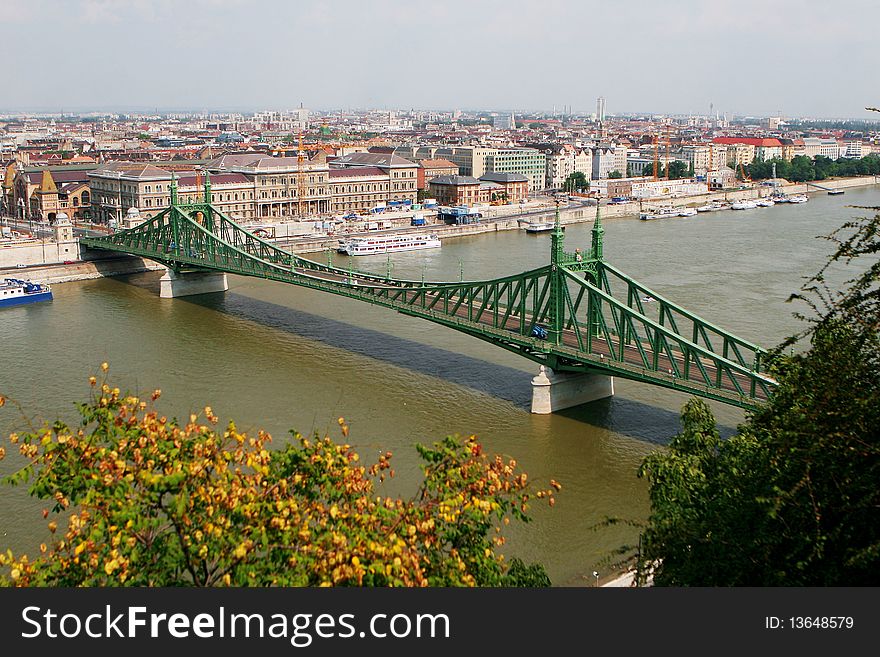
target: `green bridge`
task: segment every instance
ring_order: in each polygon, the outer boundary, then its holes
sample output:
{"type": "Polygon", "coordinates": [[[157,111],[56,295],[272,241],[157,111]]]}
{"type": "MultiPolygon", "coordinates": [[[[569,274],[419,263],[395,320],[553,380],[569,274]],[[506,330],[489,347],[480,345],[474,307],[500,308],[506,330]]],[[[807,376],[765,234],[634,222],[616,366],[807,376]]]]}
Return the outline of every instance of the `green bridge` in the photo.
{"type": "Polygon", "coordinates": [[[549,265],[493,280],[442,282],[408,280],[325,265],[294,255],[245,230],[213,205],[207,175],[203,202],[178,203],[176,183],[172,182],[170,207],[136,227],[107,236],[80,238],[84,246],[141,256],[164,264],[175,281],[228,273],[280,281],[351,298],[438,323],[502,347],[544,366],[532,383],[539,388],[561,387],[548,406],[533,401],[534,412],[548,412],[614,393],[612,387],[594,385],[595,381],[612,381],[614,376],[644,382],[750,409],[766,400],[777,383],[762,371],[762,348],[727,332],[679,306],[630,277],[603,259],[603,232],[598,207],[589,251],[566,251],[557,213],[549,265]]]}

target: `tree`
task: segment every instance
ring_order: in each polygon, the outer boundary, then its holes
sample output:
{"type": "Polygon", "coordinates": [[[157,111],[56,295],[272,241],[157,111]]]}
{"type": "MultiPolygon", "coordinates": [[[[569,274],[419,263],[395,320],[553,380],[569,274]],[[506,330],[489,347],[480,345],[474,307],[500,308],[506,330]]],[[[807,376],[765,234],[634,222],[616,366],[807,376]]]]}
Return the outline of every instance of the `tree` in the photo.
{"type": "Polygon", "coordinates": [[[583,172],[575,171],[566,178],[563,184],[563,190],[569,193],[580,192],[588,190],[590,186],[590,183],[583,172]]]}
{"type": "Polygon", "coordinates": [[[688,177],[688,167],[686,163],[680,160],[676,160],[669,163],[668,168],[668,175],[669,179],[679,179],[688,177]]]}
{"type": "Polygon", "coordinates": [[[623,174],[618,170],[614,170],[610,172],[609,171],[608,178],[611,179],[619,179],[623,178],[623,174]]]}
{"type": "Polygon", "coordinates": [[[877,585],[880,581],[880,488],[876,485],[880,464],[880,310],[880,214],[873,218],[850,222],[827,237],[838,247],[826,266],[791,298],[806,301],[813,312],[807,329],[785,341],[770,354],[769,373],[780,383],[767,404],[750,415],[733,438],[721,441],[710,409],[701,401],[689,401],[682,414],[683,430],[670,444],[668,453],[648,456],[639,473],[650,481],[651,515],[641,537],[641,573],[651,570],[657,585],[750,586],[785,585],[877,585]],[[828,271],[866,255],[870,264],[841,292],[832,291],[824,279],[828,271]],[[804,353],[786,356],[784,351],[805,338],[811,343],[804,353]]]}
{"type": "MultiPolygon", "coordinates": [[[[269,450],[270,437],[261,431],[254,437],[240,432],[232,422],[220,432],[211,407],[181,423],[161,415],[154,407],[159,390],[146,402],[92,378],[93,397],[79,406],[83,424],[75,430],[62,423],[10,438],[28,464],[8,479],[13,484],[29,481],[29,493],[52,504],[42,512],[55,539],[34,558],[0,553],[0,564],[6,568],[0,583],[22,586],[288,586],[315,585],[404,586],[479,586],[550,585],[542,568],[513,560],[509,566],[495,550],[505,542],[500,530],[511,518],[527,522],[530,484],[514,461],[485,455],[475,438],[447,438],[430,447],[418,446],[425,478],[411,500],[381,494],[381,482],[394,475],[388,451],[373,464],[363,464],[351,446],[318,436],[307,438],[293,432],[293,443],[277,450],[269,450]]],[[[532,494],[553,504],[559,483],[532,494]]],[[[339,417],[341,436],[349,435],[345,421],[339,417]]]]}

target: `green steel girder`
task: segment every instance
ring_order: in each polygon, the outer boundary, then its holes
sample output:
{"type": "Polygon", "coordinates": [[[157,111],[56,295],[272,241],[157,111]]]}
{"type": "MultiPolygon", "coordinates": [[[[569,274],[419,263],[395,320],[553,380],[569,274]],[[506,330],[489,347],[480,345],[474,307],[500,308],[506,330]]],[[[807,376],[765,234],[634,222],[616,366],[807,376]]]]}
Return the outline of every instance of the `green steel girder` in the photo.
{"type": "Polygon", "coordinates": [[[173,269],[212,270],[279,281],[360,300],[444,325],[556,369],[575,372],[596,372],[655,384],[746,408],[756,407],[771,394],[776,382],[759,372],[762,349],[721,329],[678,306],[614,268],[602,259],[602,229],[598,215],[593,231],[593,246],[587,254],[565,252],[558,216],[549,265],[492,280],[448,282],[426,282],[391,278],[390,271],[383,275],[347,270],[311,261],[281,249],[239,226],[210,203],[210,191],[206,184],[206,203],[175,204],[139,226],[104,237],[80,238],[84,246],[114,250],[153,259],[173,269]],[[537,324],[547,330],[547,339],[532,336],[537,324]],[[655,299],[650,306],[642,301],[647,295],[655,299]]]}

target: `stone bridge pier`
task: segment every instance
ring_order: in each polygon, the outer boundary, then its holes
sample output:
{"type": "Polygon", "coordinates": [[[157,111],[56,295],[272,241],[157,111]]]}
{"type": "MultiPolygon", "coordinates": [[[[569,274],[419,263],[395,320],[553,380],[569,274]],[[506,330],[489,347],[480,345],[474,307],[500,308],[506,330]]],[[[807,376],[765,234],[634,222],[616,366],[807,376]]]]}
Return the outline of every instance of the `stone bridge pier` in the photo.
{"type": "Polygon", "coordinates": [[[172,298],[216,292],[222,292],[228,290],[227,273],[208,271],[195,271],[177,272],[167,268],[165,273],[160,279],[160,298],[172,298]]]}
{"type": "Polygon", "coordinates": [[[533,392],[531,412],[537,414],[547,414],[614,395],[614,386],[613,377],[600,374],[564,372],[557,372],[541,364],[538,375],[532,379],[533,392]]]}

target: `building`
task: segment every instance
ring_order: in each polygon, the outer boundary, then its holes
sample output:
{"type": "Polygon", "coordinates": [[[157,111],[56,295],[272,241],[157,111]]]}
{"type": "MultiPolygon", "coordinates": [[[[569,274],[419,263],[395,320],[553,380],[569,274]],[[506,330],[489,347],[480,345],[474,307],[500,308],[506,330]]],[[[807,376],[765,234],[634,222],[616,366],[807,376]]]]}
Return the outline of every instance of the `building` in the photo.
{"type": "Polygon", "coordinates": [[[687,163],[689,167],[693,169],[695,175],[703,176],[709,171],[716,170],[720,167],[726,165],[727,157],[727,146],[717,146],[713,144],[684,145],[680,152],[681,159],[687,163]]]}
{"type": "Polygon", "coordinates": [[[862,141],[860,139],[846,140],[842,147],[842,152],[841,157],[850,158],[859,158],[863,157],[862,141]]]}
{"type": "Polygon", "coordinates": [[[836,160],[842,156],[841,147],[837,140],[829,138],[827,139],[820,139],[819,156],[825,157],[836,160]]]}
{"type": "Polygon", "coordinates": [[[330,170],[329,174],[333,212],[344,214],[351,212],[365,213],[376,207],[386,206],[391,199],[390,188],[391,183],[387,172],[377,167],[349,167],[330,170]]]}
{"type": "Polygon", "coordinates": [[[319,150],[312,158],[305,157],[303,163],[296,157],[274,157],[260,153],[226,154],[206,164],[205,168],[213,173],[241,173],[251,185],[253,206],[245,216],[259,218],[274,218],[328,214],[332,211],[329,171],[326,154],[319,150]]]}
{"type": "Polygon", "coordinates": [[[331,160],[330,165],[333,169],[368,167],[378,168],[384,172],[389,183],[386,200],[391,201],[404,201],[409,200],[413,202],[417,201],[417,189],[419,165],[417,163],[394,154],[361,152],[346,155],[331,160]]]}
{"type": "Polygon", "coordinates": [[[489,154],[493,153],[498,149],[483,147],[462,146],[450,147],[428,146],[409,146],[407,147],[399,147],[394,150],[394,154],[415,161],[425,159],[444,159],[451,162],[458,167],[460,175],[465,176],[479,177],[486,172],[486,159],[489,154]]]}
{"type": "MultiPolygon", "coordinates": [[[[170,206],[172,172],[150,164],[119,161],[109,163],[89,173],[89,184],[95,221],[122,227],[128,210],[135,208],[143,220],[147,220],[170,206]]],[[[213,203],[226,215],[241,219],[251,219],[255,217],[255,188],[253,182],[240,173],[224,173],[210,176],[213,203]]],[[[203,200],[205,175],[191,171],[176,177],[179,201],[183,203],[203,200]]]]}
{"type": "MultiPolygon", "coordinates": [[[[593,180],[606,179],[612,171],[616,170],[617,162],[615,155],[615,149],[614,145],[605,143],[598,143],[589,148],[592,152],[591,165],[591,173],[590,178],[593,180]]],[[[623,170],[619,172],[624,176],[626,172],[625,164],[623,170]]]]}
{"type": "Polygon", "coordinates": [[[503,113],[499,114],[493,115],[493,129],[498,130],[512,130],[516,127],[513,113],[503,113]]]}
{"type": "Polygon", "coordinates": [[[509,149],[498,149],[485,157],[485,172],[478,177],[482,178],[487,173],[515,173],[524,175],[528,180],[529,189],[533,191],[544,189],[546,174],[546,155],[536,149],[522,148],[511,148],[509,149]]]}
{"type": "Polygon", "coordinates": [[[427,158],[441,158],[449,161],[458,166],[460,175],[478,178],[489,172],[518,173],[525,175],[529,180],[529,188],[532,192],[545,188],[546,170],[546,154],[533,148],[494,148],[475,146],[440,147],[436,146],[408,146],[395,149],[395,155],[416,160],[427,158]]]}
{"type": "Polygon", "coordinates": [[[581,172],[589,180],[592,166],[591,152],[587,149],[570,144],[548,143],[531,143],[527,146],[545,153],[545,178],[544,187],[551,189],[561,189],[570,175],[576,172],[581,172]]]}
{"type": "Polygon", "coordinates": [[[509,173],[492,172],[482,175],[479,180],[483,183],[488,183],[492,185],[488,189],[488,201],[506,201],[514,203],[527,199],[529,190],[528,183],[528,179],[525,175],[516,173],[509,173]]]}
{"type": "Polygon", "coordinates": [[[87,221],[92,219],[90,190],[87,184],[89,169],[75,166],[65,167],[25,168],[20,171],[15,171],[14,164],[7,168],[4,180],[4,207],[11,216],[53,223],[58,213],[62,211],[75,221],[87,221]]]}
{"type": "Polygon", "coordinates": [[[756,159],[767,161],[771,159],[783,157],[783,146],[779,139],[775,138],[718,137],[717,137],[712,140],[714,144],[727,146],[727,164],[735,168],[741,164],[746,166],[756,159]]]}
{"type": "Polygon", "coordinates": [[[731,167],[723,166],[716,170],[709,172],[708,177],[708,184],[709,190],[718,190],[736,187],[740,184],[736,176],[736,172],[731,167]]]}
{"type": "Polygon", "coordinates": [[[803,140],[803,152],[797,154],[803,155],[811,159],[815,158],[816,156],[820,155],[823,141],[815,137],[805,137],[803,140]]]}
{"type": "Polygon", "coordinates": [[[418,161],[417,180],[417,189],[422,190],[427,189],[428,183],[431,179],[440,176],[459,175],[459,168],[453,163],[448,160],[440,158],[427,158],[418,161]]]}
{"type": "Polygon", "coordinates": [[[615,144],[613,152],[613,166],[612,171],[618,171],[622,177],[627,175],[627,159],[628,147],[624,144],[615,144]]]}
{"type": "Polygon", "coordinates": [[[463,205],[471,206],[477,203],[489,202],[487,188],[482,188],[480,180],[470,176],[442,176],[435,178],[429,182],[429,194],[437,200],[439,204],[448,206],[463,205]]]}

